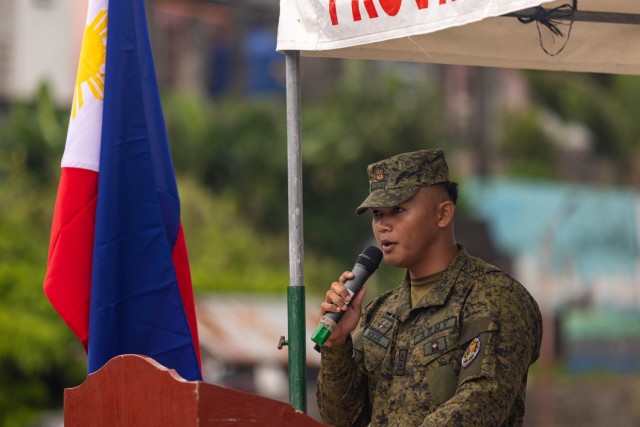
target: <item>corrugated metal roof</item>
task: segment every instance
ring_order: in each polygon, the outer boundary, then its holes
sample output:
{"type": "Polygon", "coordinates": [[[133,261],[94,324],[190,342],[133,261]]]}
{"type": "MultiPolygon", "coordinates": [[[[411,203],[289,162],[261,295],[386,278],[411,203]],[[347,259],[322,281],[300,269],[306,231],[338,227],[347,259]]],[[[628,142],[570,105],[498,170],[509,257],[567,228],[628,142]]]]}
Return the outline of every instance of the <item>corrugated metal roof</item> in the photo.
{"type": "MultiPolygon", "coordinates": [[[[198,296],[196,300],[196,308],[200,346],[203,352],[224,363],[239,365],[275,364],[288,365],[288,347],[277,348],[280,336],[288,337],[288,325],[286,296],[281,297],[244,295],[215,295],[198,296]]],[[[319,301],[306,300],[306,353],[308,366],[319,366],[320,360],[319,354],[313,349],[314,343],[309,339],[319,320],[319,301]]]]}

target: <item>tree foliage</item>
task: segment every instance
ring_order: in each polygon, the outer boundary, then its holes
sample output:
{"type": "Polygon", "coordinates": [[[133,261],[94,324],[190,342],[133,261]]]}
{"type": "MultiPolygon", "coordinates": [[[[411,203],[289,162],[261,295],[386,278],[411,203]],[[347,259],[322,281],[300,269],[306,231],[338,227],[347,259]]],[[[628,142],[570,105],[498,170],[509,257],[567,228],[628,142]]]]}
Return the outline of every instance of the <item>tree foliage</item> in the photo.
{"type": "MultiPolygon", "coordinates": [[[[377,73],[370,63],[352,62],[345,76],[322,102],[306,104],[301,113],[305,243],[318,253],[337,258],[352,257],[363,247],[370,235],[369,221],[353,214],[355,208],[367,193],[366,165],[400,151],[447,145],[438,82],[425,80],[418,88],[393,73],[377,73]]],[[[238,201],[239,214],[259,229],[273,233],[286,233],[288,204],[287,187],[286,111],[283,99],[262,99],[252,102],[225,99],[212,103],[193,97],[176,96],[166,99],[165,109],[176,169],[204,184],[215,194],[229,194],[238,201]]]]}
{"type": "Polygon", "coordinates": [[[24,426],[38,413],[33,410],[61,406],[63,386],[78,384],[84,375],[81,347],[59,318],[44,296],[42,285],[46,264],[49,235],[57,172],[63,139],[64,113],[55,109],[44,87],[34,105],[15,104],[8,115],[0,124],[0,334],[3,338],[0,342],[0,426],[24,426]]]}
{"type": "MultiPolygon", "coordinates": [[[[230,99],[210,100],[182,94],[167,94],[163,103],[182,203],[182,217],[196,292],[278,292],[284,295],[289,280],[287,168],[285,103],[281,98],[249,100],[230,99]]],[[[45,273],[50,228],[69,111],[56,109],[44,87],[34,104],[13,103],[6,114],[0,114],[0,335],[0,426],[26,425],[36,412],[61,405],[63,388],[78,385],[86,373],[84,352],[43,295],[42,282],[45,273]]],[[[369,218],[356,216],[353,210],[367,194],[366,164],[400,152],[430,147],[459,148],[446,127],[439,80],[408,81],[397,74],[381,71],[369,62],[350,62],[334,90],[316,102],[306,103],[302,109],[305,281],[311,293],[322,293],[339,273],[351,267],[356,254],[371,241],[369,218]]],[[[510,174],[529,177],[553,177],[557,142],[544,126],[549,110],[564,120],[583,124],[595,137],[594,150],[617,164],[622,181],[631,173],[639,147],[640,81],[635,77],[547,73],[529,73],[534,101],[531,107],[508,115],[496,139],[506,156],[510,174]]],[[[399,272],[383,268],[369,283],[382,289],[397,282],[399,272]]]]}
{"type": "MultiPolygon", "coordinates": [[[[200,293],[209,291],[241,293],[284,293],[289,282],[289,259],[287,235],[282,233],[269,233],[256,230],[240,213],[240,200],[228,195],[213,196],[204,186],[190,178],[184,178],[179,180],[183,225],[188,245],[192,278],[194,289],[200,293]]],[[[334,279],[326,273],[334,274],[339,268],[331,258],[307,250],[305,257],[310,261],[305,269],[305,278],[312,292],[321,292],[328,281],[334,279]]]]}
{"type": "Polygon", "coordinates": [[[543,178],[547,179],[556,177],[555,162],[558,151],[558,143],[543,127],[544,116],[540,109],[528,108],[507,114],[500,138],[499,145],[509,160],[508,165],[509,176],[529,178],[543,178]]]}
{"type": "Polygon", "coordinates": [[[619,183],[626,183],[636,166],[632,161],[636,159],[640,149],[640,123],[637,119],[640,106],[636,93],[640,88],[640,80],[634,76],[622,76],[552,72],[540,73],[528,73],[535,105],[540,109],[544,108],[554,112],[566,121],[580,123],[587,127],[593,136],[593,150],[595,154],[611,161],[615,166],[619,183]]]}

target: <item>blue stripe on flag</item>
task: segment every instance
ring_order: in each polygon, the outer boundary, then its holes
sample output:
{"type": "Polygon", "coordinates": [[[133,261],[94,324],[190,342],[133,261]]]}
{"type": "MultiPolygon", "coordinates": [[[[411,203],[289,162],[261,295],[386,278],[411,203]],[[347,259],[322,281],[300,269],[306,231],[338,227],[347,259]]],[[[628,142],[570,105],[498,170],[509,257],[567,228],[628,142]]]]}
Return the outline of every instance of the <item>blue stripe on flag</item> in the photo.
{"type": "Polygon", "coordinates": [[[98,369],[113,357],[122,354],[143,354],[176,371],[187,380],[202,380],[197,356],[180,294],[172,257],[180,222],[180,206],[160,100],[148,32],[143,0],[118,1],[112,0],[109,2],[104,105],[91,295],[89,342],[89,374],[98,369]]]}

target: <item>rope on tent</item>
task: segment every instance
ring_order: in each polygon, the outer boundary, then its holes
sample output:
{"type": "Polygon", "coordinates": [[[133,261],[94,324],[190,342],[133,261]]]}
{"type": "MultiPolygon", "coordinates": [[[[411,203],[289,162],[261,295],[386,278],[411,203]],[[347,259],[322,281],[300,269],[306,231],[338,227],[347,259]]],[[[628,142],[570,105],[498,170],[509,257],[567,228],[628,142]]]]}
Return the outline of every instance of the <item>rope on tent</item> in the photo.
{"type": "Polygon", "coordinates": [[[574,15],[577,9],[577,0],[573,0],[573,5],[566,4],[550,9],[546,9],[540,6],[530,9],[530,13],[526,15],[517,14],[513,15],[523,24],[528,24],[535,22],[538,30],[540,45],[544,52],[550,56],[555,56],[564,50],[569,40],[574,20],[574,15]],[[543,38],[543,32],[541,29],[541,25],[549,30],[551,37],[551,43],[555,44],[557,38],[563,38],[564,40],[560,48],[553,52],[546,48],[543,38]],[[565,33],[560,29],[564,26],[569,26],[565,37],[565,33]]]}

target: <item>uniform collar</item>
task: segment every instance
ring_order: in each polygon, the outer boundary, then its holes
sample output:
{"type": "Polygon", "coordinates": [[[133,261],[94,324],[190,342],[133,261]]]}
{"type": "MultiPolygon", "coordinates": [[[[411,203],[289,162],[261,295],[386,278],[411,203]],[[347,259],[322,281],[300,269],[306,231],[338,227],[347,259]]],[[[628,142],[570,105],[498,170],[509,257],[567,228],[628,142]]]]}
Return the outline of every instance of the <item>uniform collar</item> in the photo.
{"type": "MultiPolygon", "coordinates": [[[[439,280],[433,287],[416,305],[413,310],[433,306],[440,306],[445,304],[453,288],[462,269],[467,262],[469,257],[466,251],[462,245],[458,244],[458,252],[439,280]]],[[[410,303],[410,278],[408,270],[405,274],[400,291],[400,298],[404,303],[400,305],[398,312],[396,314],[399,320],[403,321],[407,319],[412,309],[410,303]]]]}

